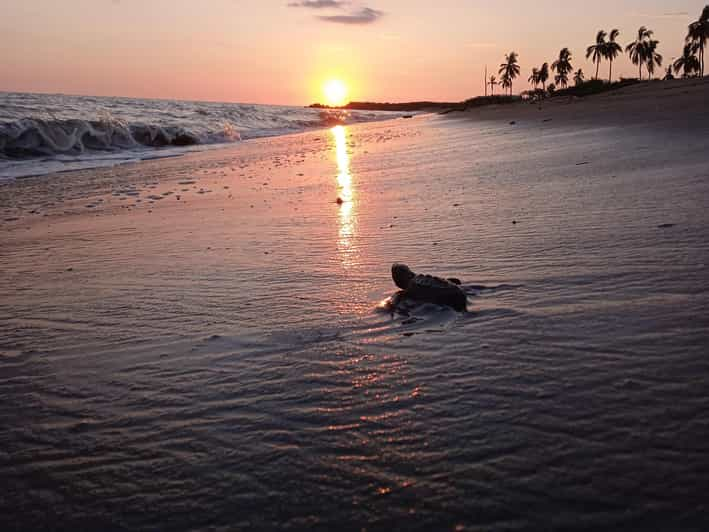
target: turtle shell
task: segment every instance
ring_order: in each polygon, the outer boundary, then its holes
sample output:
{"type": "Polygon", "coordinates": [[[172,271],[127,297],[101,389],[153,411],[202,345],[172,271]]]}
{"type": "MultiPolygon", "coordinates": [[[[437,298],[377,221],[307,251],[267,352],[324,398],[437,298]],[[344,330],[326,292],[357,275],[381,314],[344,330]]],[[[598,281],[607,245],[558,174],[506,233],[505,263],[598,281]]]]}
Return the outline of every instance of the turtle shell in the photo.
{"type": "Polygon", "coordinates": [[[452,307],[458,311],[462,311],[466,310],[467,302],[467,298],[463,290],[457,285],[447,280],[429,275],[416,275],[411,281],[405,295],[414,300],[452,307]]]}

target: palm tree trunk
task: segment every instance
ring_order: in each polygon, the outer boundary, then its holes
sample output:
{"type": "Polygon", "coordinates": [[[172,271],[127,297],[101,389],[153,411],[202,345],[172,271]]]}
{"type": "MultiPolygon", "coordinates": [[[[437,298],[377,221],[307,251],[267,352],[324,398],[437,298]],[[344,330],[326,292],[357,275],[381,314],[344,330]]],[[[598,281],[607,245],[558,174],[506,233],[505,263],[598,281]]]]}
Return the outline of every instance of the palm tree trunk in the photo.
{"type": "Polygon", "coordinates": [[[639,65],[639,80],[642,81],[642,62],[640,62],[639,65]]]}
{"type": "Polygon", "coordinates": [[[595,79],[597,80],[599,75],[600,63],[600,58],[597,63],[597,67],[595,79]]]}
{"type": "Polygon", "coordinates": [[[609,84],[612,83],[612,67],[613,61],[614,60],[610,59],[610,63],[609,78],[609,84]]]}

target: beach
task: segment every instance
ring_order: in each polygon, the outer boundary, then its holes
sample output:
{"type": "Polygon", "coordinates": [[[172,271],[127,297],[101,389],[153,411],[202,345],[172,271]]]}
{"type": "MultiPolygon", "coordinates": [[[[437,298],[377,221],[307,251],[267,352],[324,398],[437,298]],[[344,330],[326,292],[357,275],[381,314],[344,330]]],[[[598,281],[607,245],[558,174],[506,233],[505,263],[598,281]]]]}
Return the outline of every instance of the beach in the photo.
{"type": "Polygon", "coordinates": [[[709,82],[694,80],[642,84],[584,99],[527,103],[353,125],[245,141],[226,148],[150,161],[18,179],[0,185],[0,472],[5,480],[0,512],[2,530],[392,529],[423,530],[703,530],[708,522],[709,346],[709,82]],[[380,303],[395,293],[389,267],[403,261],[416,271],[458,278],[471,287],[467,314],[425,305],[406,317],[388,312],[380,303]]]}

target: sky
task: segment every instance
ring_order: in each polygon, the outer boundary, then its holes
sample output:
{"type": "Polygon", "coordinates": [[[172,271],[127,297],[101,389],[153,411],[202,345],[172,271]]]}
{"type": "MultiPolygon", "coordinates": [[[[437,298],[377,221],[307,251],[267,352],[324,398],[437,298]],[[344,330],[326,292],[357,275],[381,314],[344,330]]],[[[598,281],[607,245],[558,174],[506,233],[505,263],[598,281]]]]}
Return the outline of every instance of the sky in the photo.
{"type": "MultiPolygon", "coordinates": [[[[507,51],[518,51],[522,70],[514,92],[528,88],[527,79],[532,67],[553,61],[562,47],[571,48],[574,68],[582,68],[589,78],[595,69],[584,53],[599,29],[620,29],[622,46],[633,40],[639,26],[645,25],[654,30],[666,62],[680,54],[688,23],[697,19],[707,0],[565,0],[350,0],[0,0],[0,33],[3,47],[0,56],[0,91],[36,92],[235,102],[303,105],[324,100],[322,87],[329,79],[340,79],[348,86],[348,99],[378,101],[457,101],[483,93],[483,69],[497,70],[507,51]]],[[[615,75],[637,76],[637,70],[624,55],[613,65],[615,75]]]]}

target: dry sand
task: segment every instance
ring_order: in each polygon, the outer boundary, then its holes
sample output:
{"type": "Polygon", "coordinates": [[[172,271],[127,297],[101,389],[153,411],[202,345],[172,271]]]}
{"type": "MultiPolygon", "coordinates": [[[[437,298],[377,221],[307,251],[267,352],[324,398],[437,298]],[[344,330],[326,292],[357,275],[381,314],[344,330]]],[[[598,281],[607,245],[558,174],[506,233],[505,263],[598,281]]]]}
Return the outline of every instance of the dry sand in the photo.
{"type": "MultiPolygon", "coordinates": [[[[467,118],[479,121],[516,121],[522,124],[546,123],[553,122],[580,127],[626,126],[640,124],[652,124],[653,127],[690,129],[695,128],[701,129],[709,111],[709,78],[704,79],[682,79],[667,81],[655,80],[584,98],[570,97],[558,97],[539,103],[522,103],[475,108],[462,113],[467,118]]],[[[460,113],[454,113],[450,116],[455,116],[460,113]]]]}

